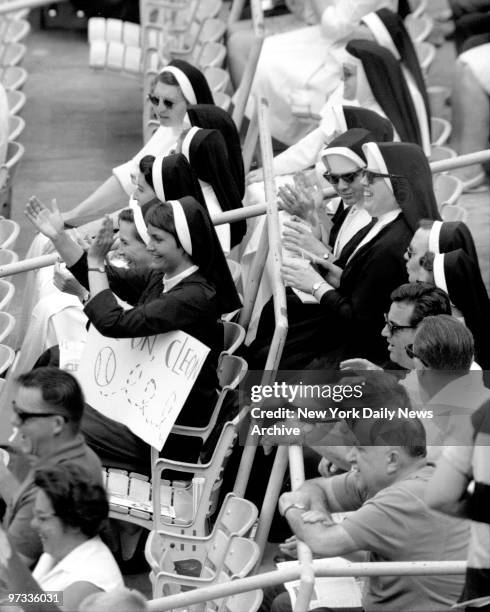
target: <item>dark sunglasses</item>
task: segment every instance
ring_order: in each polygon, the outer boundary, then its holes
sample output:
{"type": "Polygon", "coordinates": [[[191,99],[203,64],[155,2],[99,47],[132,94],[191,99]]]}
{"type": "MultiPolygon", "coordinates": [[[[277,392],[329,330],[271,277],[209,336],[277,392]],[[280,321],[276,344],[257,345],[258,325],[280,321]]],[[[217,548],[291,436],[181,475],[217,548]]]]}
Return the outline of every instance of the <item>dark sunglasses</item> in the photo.
{"type": "Polygon", "coordinates": [[[172,109],[177,102],[169,100],[165,98],[161,98],[157,96],[151,94],[147,94],[147,97],[150,102],[155,106],[159,106],[160,101],[162,101],[163,105],[168,109],[172,109]]]}
{"type": "Polygon", "coordinates": [[[398,325],[389,320],[388,316],[385,312],[384,316],[386,327],[387,327],[390,334],[391,335],[392,335],[398,331],[404,329],[414,329],[414,325],[398,325]]]}
{"type": "Polygon", "coordinates": [[[342,174],[332,174],[328,172],[324,172],[323,176],[328,182],[334,185],[338,184],[342,180],[348,184],[352,184],[356,177],[362,172],[362,168],[358,170],[353,172],[342,174]]]}
{"type": "Polygon", "coordinates": [[[425,361],[413,351],[413,344],[410,344],[405,346],[405,350],[410,359],[418,358],[421,363],[427,367],[428,367],[425,361]]]}
{"type": "Polygon", "coordinates": [[[16,416],[21,423],[25,423],[28,420],[34,418],[45,418],[55,416],[60,416],[66,421],[68,420],[66,416],[57,412],[34,413],[25,411],[19,408],[14,401],[13,406],[13,411],[16,416]]]}
{"type": "Polygon", "coordinates": [[[372,185],[377,178],[381,178],[398,179],[405,178],[400,175],[390,174],[385,174],[373,171],[366,169],[362,169],[363,175],[369,185],[372,185]]]}

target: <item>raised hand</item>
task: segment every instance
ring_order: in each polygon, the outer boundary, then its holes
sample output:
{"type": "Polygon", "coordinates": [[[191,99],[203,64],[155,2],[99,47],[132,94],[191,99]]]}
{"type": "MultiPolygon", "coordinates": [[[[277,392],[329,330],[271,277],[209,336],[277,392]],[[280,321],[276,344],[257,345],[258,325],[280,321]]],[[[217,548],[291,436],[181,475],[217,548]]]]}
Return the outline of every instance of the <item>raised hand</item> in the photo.
{"type": "Polygon", "coordinates": [[[52,200],[51,209],[47,207],[34,196],[32,196],[27,203],[25,210],[25,215],[37,229],[49,239],[54,239],[64,230],[64,222],[61,214],[59,210],[55,199],[52,200]]]}
{"type": "Polygon", "coordinates": [[[114,240],[114,231],[112,219],[107,214],[96,236],[90,245],[87,255],[89,265],[93,265],[97,266],[103,264],[106,256],[113,246],[114,240]]]}

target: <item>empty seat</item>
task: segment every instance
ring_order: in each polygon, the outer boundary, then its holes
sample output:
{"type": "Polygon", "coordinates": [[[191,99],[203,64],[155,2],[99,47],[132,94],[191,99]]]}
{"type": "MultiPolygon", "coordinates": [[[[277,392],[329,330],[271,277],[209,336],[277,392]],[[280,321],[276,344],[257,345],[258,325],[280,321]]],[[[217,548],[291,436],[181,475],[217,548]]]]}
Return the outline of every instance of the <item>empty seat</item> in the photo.
{"type": "Polygon", "coordinates": [[[466,209],[458,205],[443,205],[440,210],[441,218],[445,221],[461,221],[466,223],[467,221],[468,214],[466,209]]]}
{"type": "MultiPolygon", "coordinates": [[[[15,175],[18,165],[24,154],[25,150],[21,144],[16,142],[9,142],[7,150],[7,160],[0,168],[0,209],[6,217],[10,216],[11,201],[12,195],[12,189],[15,175]]],[[[12,244],[5,244],[5,248],[9,247],[12,248],[12,244]]],[[[18,92],[8,92],[11,93],[20,93],[18,92]]],[[[2,246],[1,241],[0,246],[2,246]]]]}
{"type": "Polygon", "coordinates": [[[197,58],[197,63],[200,68],[203,69],[210,66],[215,67],[220,67],[223,65],[226,55],[226,47],[222,43],[216,42],[208,42],[202,46],[197,58]]]}
{"type": "Polygon", "coordinates": [[[24,68],[17,66],[8,66],[0,69],[0,80],[2,84],[6,90],[20,90],[24,85],[27,79],[28,73],[24,68]]]}
{"type": "Polygon", "coordinates": [[[224,328],[224,349],[222,354],[226,354],[231,355],[240,347],[243,342],[245,338],[246,333],[244,328],[239,324],[234,322],[226,321],[221,321],[224,328]]]}
{"type": "Polygon", "coordinates": [[[428,4],[428,0],[409,0],[409,4],[411,11],[411,12],[414,17],[419,17],[426,12],[428,4]]]}
{"type": "Polygon", "coordinates": [[[432,44],[424,41],[414,45],[420,65],[422,70],[425,75],[427,74],[434,59],[435,58],[436,50],[435,46],[432,44]]]}
{"type": "Polygon", "coordinates": [[[229,73],[225,70],[221,68],[215,67],[209,67],[204,70],[204,74],[210,88],[213,93],[218,92],[222,92],[226,90],[230,82],[230,78],[229,73]]]}
{"type": "Polygon", "coordinates": [[[230,110],[231,104],[231,97],[227,94],[223,92],[213,92],[213,96],[216,106],[218,106],[228,112],[230,110]]]}
{"type": "Polygon", "coordinates": [[[18,139],[22,133],[25,127],[25,120],[21,117],[17,115],[9,115],[9,133],[8,140],[12,142],[18,139]]]}
{"type": "Polygon", "coordinates": [[[439,210],[444,204],[453,205],[457,204],[460,197],[463,191],[463,182],[458,178],[449,174],[439,174],[434,177],[434,192],[439,210]]]}
{"type": "Polygon", "coordinates": [[[3,32],[2,41],[4,43],[19,43],[29,34],[31,27],[28,21],[21,19],[6,19],[4,18],[0,20],[0,32],[3,32]]]}
{"type": "Polygon", "coordinates": [[[20,64],[24,57],[26,52],[26,48],[24,44],[12,42],[14,43],[4,44],[0,45],[0,66],[16,66],[20,64]]]}
{"type": "MultiPolygon", "coordinates": [[[[0,249],[14,249],[20,230],[20,226],[17,222],[13,220],[0,217],[0,249]]],[[[7,263],[5,260],[3,263],[7,263]]]]}
{"type": "Polygon", "coordinates": [[[0,344],[0,375],[3,375],[13,363],[15,356],[15,352],[12,348],[5,345],[0,344]]]}
{"type": "Polygon", "coordinates": [[[430,162],[440,161],[453,158],[457,156],[455,151],[449,147],[443,146],[434,146],[431,151],[430,162]]]}
{"type": "Polygon", "coordinates": [[[8,305],[12,299],[15,293],[15,289],[14,285],[10,282],[0,278],[0,311],[5,310],[8,305]]]}
{"type": "Polygon", "coordinates": [[[12,115],[16,115],[21,111],[25,104],[26,100],[26,96],[22,91],[14,90],[10,90],[6,92],[8,102],[9,112],[12,115]]]}
{"type": "Polygon", "coordinates": [[[450,122],[445,119],[438,117],[431,117],[431,133],[432,145],[437,146],[444,145],[447,141],[451,133],[452,127],[450,122]]]}
{"type": "Polygon", "coordinates": [[[15,318],[9,312],[0,311],[0,343],[4,341],[12,332],[14,328],[15,324],[15,318]]]}
{"type": "Polygon", "coordinates": [[[420,43],[426,39],[432,31],[433,27],[433,21],[431,17],[426,14],[424,14],[417,16],[410,14],[405,18],[404,23],[410,37],[414,43],[420,43]]]}

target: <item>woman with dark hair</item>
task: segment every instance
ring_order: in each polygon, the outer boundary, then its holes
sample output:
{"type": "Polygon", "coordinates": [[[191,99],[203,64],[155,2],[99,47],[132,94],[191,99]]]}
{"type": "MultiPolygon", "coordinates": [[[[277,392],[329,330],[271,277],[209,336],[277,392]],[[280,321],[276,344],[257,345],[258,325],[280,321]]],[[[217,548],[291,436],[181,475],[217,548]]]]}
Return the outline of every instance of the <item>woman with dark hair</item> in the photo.
{"type": "Polygon", "coordinates": [[[115,211],[127,200],[134,188],[130,175],[136,170],[140,159],[146,155],[167,155],[176,148],[176,143],[185,125],[185,118],[188,106],[197,103],[213,104],[213,98],[205,77],[197,68],[182,60],[172,60],[156,77],[148,94],[148,98],[154,109],[160,123],[160,126],[149,141],[145,145],[131,160],[113,169],[113,175],[94,192],[73,209],[63,215],[64,219],[73,226],[78,226],[89,221],[100,218],[103,214],[115,211]]]}
{"type": "MultiPolygon", "coordinates": [[[[239,188],[235,181],[231,162],[223,136],[217,129],[204,129],[194,126],[189,129],[183,136],[181,149],[197,176],[203,192],[209,214],[213,217],[221,212],[238,209],[243,206],[239,188]]],[[[233,223],[217,226],[216,230],[225,253],[229,252],[233,247],[240,243],[247,229],[246,220],[233,223]]]]}
{"type": "MultiPolygon", "coordinates": [[[[311,321],[322,340],[321,353],[313,357],[327,356],[330,350],[337,349],[336,360],[360,355],[376,363],[384,363],[388,357],[385,339],[380,334],[385,324],[383,314],[389,310],[391,292],[407,280],[403,256],[420,219],[427,217],[438,218],[437,206],[432,188],[430,167],[422,150],[416,145],[405,143],[368,143],[362,146],[368,163],[364,173],[364,206],[376,221],[348,257],[342,269],[323,257],[314,260],[327,271],[326,279],[311,266],[306,268],[294,263],[283,264],[283,278],[288,285],[311,294],[321,306],[324,318],[311,321]]],[[[307,365],[295,363],[295,355],[302,342],[301,333],[296,337],[288,336],[283,354],[282,368],[297,369],[307,365]]]]}
{"type": "Polygon", "coordinates": [[[187,113],[191,126],[195,126],[206,129],[215,129],[222,133],[227,148],[229,161],[235,183],[242,198],[245,192],[245,177],[241,144],[240,137],[235,124],[229,113],[217,106],[209,104],[198,104],[189,107],[187,113]]]}
{"type": "Polygon", "coordinates": [[[39,533],[45,550],[31,574],[12,548],[0,526],[0,560],[4,564],[9,580],[9,590],[37,595],[36,610],[55,610],[59,609],[76,610],[85,597],[91,594],[120,588],[124,585],[121,573],[110,551],[98,535],[108,517],[109,506],[104,488],[99,484],[94,482],[84,469],[74,464],[66,463],[37,469],[34,478],[38,491],[34,505],[32,525],[39,533]],[[50,599],[42,597],[43,592],[60,592],[59,596],[50,599]]]}
{"type": "MultiPolygon", "coordinates": [[[[233,311],[240,307],[240,302],[217,236],[207,212],[194,198],[186,197],[179,200],[155,204],[145,214],[148,238],[147,249],[152,256],[152,267],[146,272],[116,269],[108,279],[104,261],[113,241],[112,221],[106,218],[102,228],[86,254],[64,231],[61,215],[55,206],[52,212],[32,197],[25,213],[36,227],[51,240],[78,281],[89,289],[91,298],[83,309],[89,320],[101,334],[116,338],[140,337],[178,330],[188,333],[211,349],[177,420],[178,424],[200,427],[207,424],[216,401],[218,384],[216,370],[218,357],[223,345],[223,335],[218,320],[222,314],[233,311]],[[121,307],[112,290],[133,306],[128,311],[121,307]]],[[[82,427],[88,443],[95,449],[104,464],[149,474],[149,447],[126,427],[88,408],[82,427]]],[[[182,437],[170,434],[163,450],[164,456],[178,460],[196,461],[200,449],[198,438],[188,438],[182,444],[182,437]]]]}

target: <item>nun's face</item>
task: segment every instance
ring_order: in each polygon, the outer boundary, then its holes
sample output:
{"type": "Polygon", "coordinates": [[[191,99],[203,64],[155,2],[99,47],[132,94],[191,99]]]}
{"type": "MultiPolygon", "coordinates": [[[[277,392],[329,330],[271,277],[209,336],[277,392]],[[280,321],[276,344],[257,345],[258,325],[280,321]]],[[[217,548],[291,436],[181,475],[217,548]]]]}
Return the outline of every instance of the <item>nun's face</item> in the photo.
{"type": "Polygon", "coordinates": [[[327,172],[333,177],[331,184],[346,206],[359,205],[363,204],[364,187],[361,181],[361,169],[354,161],[341,155],[329,155],[322,158],[327,172]]]}
{"type": "Polygon", "coordinates": [[[421,266],[420,261],[428,249],[429,239],[429,231],[424,229],[417,229],[404,256],[406,263],[407,272],[409,277],[409,282],[427,281],[427,276],[429,273],[421,266]]]}
{"type": "Polygon", "coordinates": [[[133,199],[137,201],[140,206],[142,206],[150,201],[156,197],[156,195],[154,191],[147,182],[142,172],[138,171],[134,177],[132,176],[136,188],[132,195],[133,199]]]}
{"type": "Polygon", "coordinates": [[[181,126],[187,111],[187,103],[181,91],[180,87],[159,82],[157,82],[151,94],[150,100],[161,126],[166,127],[174,127],[181,126]]]}
{"type": "MultiPolygon", "coordinates": [[[[383,214],[399,208],[393,192],[388,185],[384,178],[378,177],[374,177],[373,181],[369,183],[364,174],[361,180],[364,190],[364,207],[371,216],[378,217],[383,214]]],[[[372,171],[377,172],[377,170],[372,171]]]]}
{"type": "Polygon", "coordinates": [[[344,84],[344,99],[349,100],[355,100],[357,93],[357,66],[354,64],[346,62],[342,67],[343,71],[342,80],[344,84]]]}
{"type": "Polygon", "coordinates": [[[152,258],[145,245],[137,235],[136,226],[132,223],[128,221],[119,221],[119,249],[131,267],[146,267],[151,266],[152,258]]]}
{"type": "Polygon", "coordinates": [[[148,224],[148,232],[150,239],[147,249],[152,258],[152,268],[160,270],[166,274],[171,275],[182,263],[185,258],[185,254],[182,247],[178,246],[174,236],[170,233],[164,230],[148,224]]]}

